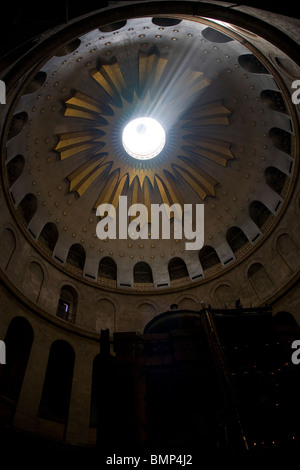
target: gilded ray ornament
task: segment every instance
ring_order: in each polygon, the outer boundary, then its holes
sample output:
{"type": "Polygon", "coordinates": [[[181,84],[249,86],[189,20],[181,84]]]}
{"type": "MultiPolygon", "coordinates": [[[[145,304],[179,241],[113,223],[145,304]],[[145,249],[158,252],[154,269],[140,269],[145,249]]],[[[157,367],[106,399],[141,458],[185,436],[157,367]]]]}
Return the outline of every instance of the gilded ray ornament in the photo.
{"type": "Polygon", "coordinates": [[[137,76],[128,84],[121,66],[116,58],[90,73],[100,87],[98,99],[94,98],[77,90],[65,103],[65,116],[87,123],[83,128],[59,135],[59,140],[55,150],[59,152],[61,160],[85,156],[85,162],[81,157],[79,166],[67,176],[70,184],[69,189],[82,197],[88,189],[97,187],[98,192],[93,208],[96,209],[100,203],[109,203],[117,207],[119,195],[127,194],[130,203],[140,202],[149,207],[153,198],[154,191],[158,191],[161,202],[171,205],[175,203],[184,204],[183,183],[191,188],[202,202],[209,196],[215,197],[215,188],[218,182],[207,170],[203,162],[209,162],[209,167],[218,166],[226,167],[228,160],[233,159],[230,142],[215,138],[215,133],[210,135],[210,128],[229,125],[230,110],[221,101],[203,102],[198,99],[206,88],[210,86],[210,82],[202,72],[189,69],[175,71],[171,79],[167,82],[164,75],[168,66],[168,60],[155,53],[148,54],[139,52],[137,76]],[[121,136],[124,126],[129,120],[141,116],[155,117],[164,126],[167,136],[166,146],[155,159],[140,161],[129,156],[122,146],[121,136]]]}

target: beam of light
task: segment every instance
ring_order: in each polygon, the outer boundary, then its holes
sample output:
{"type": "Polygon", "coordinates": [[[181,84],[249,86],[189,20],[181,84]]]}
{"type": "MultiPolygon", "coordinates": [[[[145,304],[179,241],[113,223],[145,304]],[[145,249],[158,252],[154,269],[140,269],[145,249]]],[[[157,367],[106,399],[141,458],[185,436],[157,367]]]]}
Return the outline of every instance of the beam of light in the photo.
{"type": "Polygon", "coordinates": [[[141,160],[147,160],[156,157],[162,150],[165,144],[166,138],[165,132],[161,124],[155,119],[148,117],[138,117],[138,118],[131,120],[124,128],[122,136],[122,144],[127,153],[134,158],[141,160]]]}
{"type": "Polygon", "coordinates": [[[195,42],[194,45],[175,54],[168,60],[168,64],[173,64],[169,67],[166,67],[163,77],[153,95],[152,102],[148,104],[148,109],[144,110],[148,116],[152,116],[162,122],[167,133],[178,120],[198,99],[200,95],[211,82],[210,80],[205,77],[204,73],[193,69],[192,64],[199,55],[199,46],[195,42]]]}

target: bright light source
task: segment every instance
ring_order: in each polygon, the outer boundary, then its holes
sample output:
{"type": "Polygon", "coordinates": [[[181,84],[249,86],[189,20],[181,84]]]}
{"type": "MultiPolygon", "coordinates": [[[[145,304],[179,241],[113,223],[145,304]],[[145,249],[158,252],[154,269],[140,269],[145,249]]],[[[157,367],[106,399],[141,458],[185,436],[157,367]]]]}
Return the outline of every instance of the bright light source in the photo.
{"type": "Polygon", "coordinates": [[[122,136],[122,144],[127,153],[134,158],[142,160],[150,159],[156,157],[162,150],[165,144],[166,138],[164,129],[159,122],[152,118],[146,117],[139,117],[129,122],[124,128],[122,136]]]}

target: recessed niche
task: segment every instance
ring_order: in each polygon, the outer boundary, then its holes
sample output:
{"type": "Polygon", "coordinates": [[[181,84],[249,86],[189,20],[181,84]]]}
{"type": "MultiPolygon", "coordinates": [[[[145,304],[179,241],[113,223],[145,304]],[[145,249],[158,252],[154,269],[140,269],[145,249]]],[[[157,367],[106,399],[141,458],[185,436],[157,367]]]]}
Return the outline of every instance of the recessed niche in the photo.
{"type": "Polygon", "coordinates": [[[80,39],[77,38],[71,42],[62,46],[54,55],[60,57],[71,54],[73,52],[78,48],[81,43],[80,39]]]}
{"type": "Polygon", "coordinates": [[[99,29],[102,32],[113,32],[122,28],[127,24],[127,21],[125,20],[121,21],[120,21],[101,26],[99,29]]]}
{"type": "Polygon", "coordinates": [[[16,136],[23,130],[27,123],[28,119],[28,114],[24,111],[14,115],[11,121],[10,127],[8,133],[8,140],[16,136]]]}
{"type": "Polygon", "coordinates": [[[154,24],[161,27],[166,27],[175,26],[181,23],[181,20],[178,20],[174,18],[153,18],[152,20],[153,24],[154,24]]]}
{"type": "Polygon", "coordinates": [[[218,43],[226,43],[232,41],[233,41],[233,39],[219,31],[209,27],[208,27],[202,31],[202,34],[204,38],[211,42],[218,43]]]}
{"type": "Polygon", "coordinates": [[[41,71],[39,71],[29,83],[23,92],[23,94],[29,94],[34,92],[38,90],[44,83],[46,81],[47,75],[45,72],[41,71]]]}

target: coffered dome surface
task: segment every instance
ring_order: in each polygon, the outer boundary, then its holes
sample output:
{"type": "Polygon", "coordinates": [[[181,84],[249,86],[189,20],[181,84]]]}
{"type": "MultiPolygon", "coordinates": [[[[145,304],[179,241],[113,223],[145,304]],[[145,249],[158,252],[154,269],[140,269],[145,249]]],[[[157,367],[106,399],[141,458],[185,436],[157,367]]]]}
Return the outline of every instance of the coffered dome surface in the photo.
{"type": "Polygon", "coordinates": [[[123,272],[142,262],[155,269],[176,260],[186,265],[186,273],[178,276],[175,286],[202,282],[231,268],[255,250],[269,234],[284,212],[294,181],[297,165],[295,157],[298,145],[297,120],[289,98],[289,92],[270,59],[253,46],[251,33],[224,23],[204,18],[193,19],[143,17],[133,18],[93,29],[54,50],[25,80],[13,105],[5,143],[5,185],[14,216],[30,240],[48,261],[82,281],[103,287],[125,289],[129,286],[138,289],[171,288],[169,280],[159,279],[153,287],[149,281],[126,285],[126,279],[110,273],[110,269],[123,272]],[[151,206],[155,204],[204,204],[204,246],[201,251],[186,250],[184,238],[178,238],[171,219],[171,240],[151,239],[151,206]],[[128,204],[143,203],[149,211],[148,239],[102,239],[97,238],[96,227],[100,219],[95,212],[100,203],[111,203],[117,208],[120,195],[127,195],[128,204]],[[122,146],[122,132],[128,121],[140,116],[154,117],[166,130],[166,142],[162,151],[154,159],[142,161],[132,158],[122,146]],[[103,271],[98,268],[104,258],[103,271]]]}

